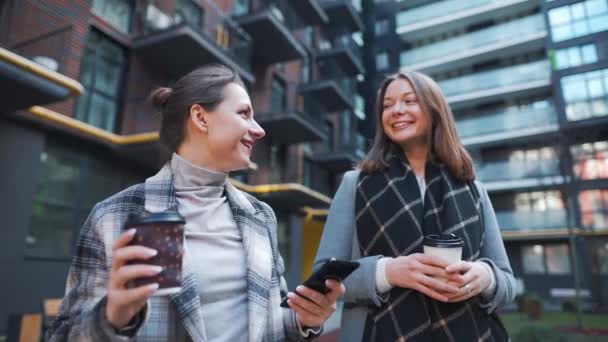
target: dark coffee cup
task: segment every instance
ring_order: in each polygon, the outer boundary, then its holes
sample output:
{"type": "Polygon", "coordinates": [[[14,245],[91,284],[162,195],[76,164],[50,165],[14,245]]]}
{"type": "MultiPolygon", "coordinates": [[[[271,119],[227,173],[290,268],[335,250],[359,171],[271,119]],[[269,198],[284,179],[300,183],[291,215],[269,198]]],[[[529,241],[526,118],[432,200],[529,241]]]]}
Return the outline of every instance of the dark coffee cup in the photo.
{"type": "Polygon", "coordinates": [[[160,266],[163,268],[162,272],[155,276],[139,278],[129,283],[129,287],[137,287],[153,283],[159,283],[159,288],[153,295],[165,295],[178,292],[182,286],[182,263],[184,251],[184,231],[185,219],[178,213],[174,211],[169,212],[153,213],[147,213],[137,216],[131,216],[127,221],[125,225],[125,229],[135,228],[136,232],[129,245],[139,245],[154,249],[158,252],[154,257],[144,260],[134,260],[129,264],[144,264],[160,266]]]}
{"type": "Polygon", "coordinates": [[[443,234],[439,235],[429,235],[424,237],[423,244],[424,253],[442,258],[450,263],[460,261],[462,257],[462,249],[464,245],[464,241],[460,238],[453,234],[443,234]]]}

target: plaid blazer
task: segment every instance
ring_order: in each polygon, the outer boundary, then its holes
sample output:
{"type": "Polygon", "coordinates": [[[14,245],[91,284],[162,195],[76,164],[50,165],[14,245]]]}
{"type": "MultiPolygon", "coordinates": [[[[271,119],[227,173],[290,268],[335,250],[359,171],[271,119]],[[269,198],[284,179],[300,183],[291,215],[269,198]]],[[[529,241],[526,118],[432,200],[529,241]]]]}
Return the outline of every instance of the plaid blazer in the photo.
{"type": "MultiPolygon", "coordinates": [[[[205,325],[202,318],[200,301],[195,276],[190,270],[191,261],[186,250],[184,261],[184,278],[182,291],[172,295],[151,297],[132,330],[135,336],[117,335],[105,317],[106,288],[112,261],[112,245],[122,232],[124,224],[129,214],[137,214],[145,211],[156,212],[178,208],[171,169],[167,163],[158,173],[141,184],[135,185],[97,204],[90,214],[82,229],[77,248],[77,252],[72,262],[68,276],[66,294],[62,302],[60,313],[47,334],[47,340],[55,341],[206,341],[205,325]]],[[[287,292],[287,285],[283,277],[284,264],[277,247],[276,218],[272,209],[266,204],[226,183],[226,195],[241,234],[246,256],[248,284],[248,317],[248,321],[249,341],[308,340],[300,334],[294,311],[280,307],[281,291],[287,292]]]]}

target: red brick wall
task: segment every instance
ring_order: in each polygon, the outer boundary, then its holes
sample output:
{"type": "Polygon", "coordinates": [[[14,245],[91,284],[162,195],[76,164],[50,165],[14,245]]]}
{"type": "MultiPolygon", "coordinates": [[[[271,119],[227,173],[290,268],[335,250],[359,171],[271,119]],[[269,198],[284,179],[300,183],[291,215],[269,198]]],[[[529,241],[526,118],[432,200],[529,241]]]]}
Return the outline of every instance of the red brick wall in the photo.
{"type": "MultiPolygon", "coordinates": [[[[37,1],[29,0],[10,0],[8,4],[7,20],[10,24],[6,46],[13,51],[13,46],[17,46],[16,52],[24,51],[34,53],[31,55],[41,55],[47,50],[45,55],[61,61],[60,71],[69,77],[78,80],[79,76],[80,62],[84,48],[90,15],[89,8],[89,0],[41,0],[37,1]]],[[[71,99],[48,107],[68,116],[72,116],[75,102],[71,99]]]]}

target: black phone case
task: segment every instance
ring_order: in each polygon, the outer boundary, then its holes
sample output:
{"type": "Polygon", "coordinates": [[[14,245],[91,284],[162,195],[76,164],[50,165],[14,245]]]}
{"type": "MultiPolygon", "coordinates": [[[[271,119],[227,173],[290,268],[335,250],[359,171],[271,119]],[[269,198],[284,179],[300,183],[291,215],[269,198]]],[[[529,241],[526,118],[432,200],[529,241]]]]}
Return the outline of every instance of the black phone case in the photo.
{"type": "MultiPolygon", "coordinates": [[[[331,259],[327,261],[310,276],[303,284],[308,287],[323,294],[327,293],[330,291],[325,284],[326,279],[330,279],[337,280],[341,282],[359,267],[359,262],[331,259]]],[[[288,307],[287,302],[287,297],[284,297],[281,304],[282,307],[288,307]]]]}

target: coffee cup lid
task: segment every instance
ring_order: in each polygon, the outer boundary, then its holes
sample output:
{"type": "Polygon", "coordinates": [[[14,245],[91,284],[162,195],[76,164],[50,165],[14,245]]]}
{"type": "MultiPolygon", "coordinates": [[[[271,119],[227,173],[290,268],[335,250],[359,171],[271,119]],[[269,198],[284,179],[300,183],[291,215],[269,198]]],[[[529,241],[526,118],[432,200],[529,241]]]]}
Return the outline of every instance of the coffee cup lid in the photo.
{"type": "Polygon", "coordinates": [[[166,223],[185,224],[185,218],[176,211],[164,211],[166,212],[151,213],[147,212],[140,215],[131,215],[126,222],[125,227],[130,227],[144,224],[161,223],[166,223]]]}
{"type": "Polygon", "coordinates": [[[464,241],[460,238],[453,234],[442,234],[438,235],[429,235],[424,237],[423,244],[430,247],[453,248],[457,247],[461,247],[464,245],[464,241]]]}

